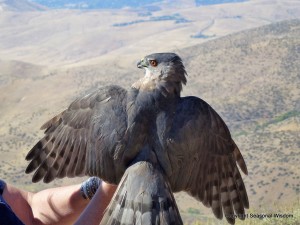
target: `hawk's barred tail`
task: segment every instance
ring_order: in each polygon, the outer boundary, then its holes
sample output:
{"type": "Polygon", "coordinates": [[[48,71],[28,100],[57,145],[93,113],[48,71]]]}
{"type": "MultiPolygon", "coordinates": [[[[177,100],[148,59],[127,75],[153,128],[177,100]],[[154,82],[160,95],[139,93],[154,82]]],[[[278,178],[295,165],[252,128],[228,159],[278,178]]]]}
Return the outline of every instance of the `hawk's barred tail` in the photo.
{"type": "Polygon", "coordinates": [[[115,224],[126,225],[182,225],[183,223],[181,218],[173,195],[169,185],[163,175],[160,168],[154,167],[151,163],[143,161],[136,163],[128,168],[123,176],[118,188],[113,198],[108,207],[100,225],[111,225],[115,224]]]}

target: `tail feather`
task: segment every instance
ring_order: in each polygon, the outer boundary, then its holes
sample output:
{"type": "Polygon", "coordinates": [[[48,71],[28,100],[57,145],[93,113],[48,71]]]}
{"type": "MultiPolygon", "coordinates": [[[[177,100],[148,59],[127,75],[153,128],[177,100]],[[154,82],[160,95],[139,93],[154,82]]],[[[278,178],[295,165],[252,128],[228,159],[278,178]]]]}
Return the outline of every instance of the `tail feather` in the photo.
{"type": "Polygon", "coordinates": [[[163,175],[160,168],[156,168],[150,163],[142,161],[144,162],[139,162],[129,167],[124,174],[117,190],[101,222],[101,225],[110,225],[114,224],[127,225],[182,225],[183,223],[173,195],[170,187],[163,175]]]}

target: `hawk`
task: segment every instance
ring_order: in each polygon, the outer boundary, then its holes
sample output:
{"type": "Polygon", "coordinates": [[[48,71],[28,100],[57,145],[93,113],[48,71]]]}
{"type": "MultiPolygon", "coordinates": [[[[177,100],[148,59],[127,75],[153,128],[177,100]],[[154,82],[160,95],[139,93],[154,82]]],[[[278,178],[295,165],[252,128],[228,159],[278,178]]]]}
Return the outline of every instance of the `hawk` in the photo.
{"type": "Polygon", "coordinates": [[[27,154],[26,159],[30,162],[25,173],[35,172],[31,181],[36,182],[42,180],[47,183],[56,178],[71,177],[87,175],[100,177],[107,182],[119,185],[117,190],[105,214],[101,224],[154,224],[159,225],[176,224],[183,224],[172,192],[185,191],[211,209],[218,219],[225,217],[230,224],[234,224],[236,216],[244,220],[244,209],[249,207],[247,193],[238,166],[247,175],[247,170],[245,162],[226,125],[222,119],[210,105],[201,99],[193,96],[185,97],[180,96],[182,86],[186,84],[186,71],[180,57],[173,53],[156,53],[147,56],[138,62],[137,67],[145,70],[145,75],[131,86],[128,90],[114,85],[104,87],[76,100],[65,110],[44,124],[40,129],[45,129],[45,135],[27,154]]]}

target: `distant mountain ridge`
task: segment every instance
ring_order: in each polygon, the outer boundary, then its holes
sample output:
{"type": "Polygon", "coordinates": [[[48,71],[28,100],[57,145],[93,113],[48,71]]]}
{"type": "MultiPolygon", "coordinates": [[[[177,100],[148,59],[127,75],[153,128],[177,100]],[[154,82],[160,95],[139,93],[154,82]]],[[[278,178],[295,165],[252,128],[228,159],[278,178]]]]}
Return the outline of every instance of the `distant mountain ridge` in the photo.
{"type": "Polygon", "coordinates": [[[242,2],[249,1],[247,0],[195,0],[197,6],[203,5],[207,5],[220,4],[229,3],[242,2]]]}
{"type": "MultiPolygon", "coordinates": [[[[108,8],[113,9],[113,8],[117,9],[126,7],[137,8],[145,8],[160,2],[163,2],[163,0],[126,0],[122,1],[114,0],[97,0],[93,1],[89,0],[82,1],[84,0],[51,0],[53,1],[45,0],[32,0],[30,1],[35,2],[48,7],[51,8],[59,8],[82,9],[103,9],[108,8]]],[[[248,0],[195,0],[193,1],[196,6],[206,5],[219,4],[237,2],[243,2],[248,0]]],[[[177,1],[168,0],[170,5],[176,3],[177,1]]],[[[182,1],[181,4],[183,5],[186,3],[182,1]]]]}
{"type": "Polygon", "coordinates": [[[0,11],[34,11],[38,10],[39,11],[44,10],[48,7],[32,2],[30,2],[26,0],[0,0],[0,11]]]}
{"type": "Polygon", "coordinates": [[[39,4],[44,5],[50,8],[59,8],[80,9],[117,9],[127,7],[137,8],[138,7],[142,7],[153,4],[154,3],[160,2],[163,0],[141,0],[143,1],[135,0],[126,0],[122,1],[114,0],[97,0],[93,1],[89,0],[82,1],[84,0],[54,0],[50,1],[46,0],[32,0],[32,2],[35,2],[39,4]]]}

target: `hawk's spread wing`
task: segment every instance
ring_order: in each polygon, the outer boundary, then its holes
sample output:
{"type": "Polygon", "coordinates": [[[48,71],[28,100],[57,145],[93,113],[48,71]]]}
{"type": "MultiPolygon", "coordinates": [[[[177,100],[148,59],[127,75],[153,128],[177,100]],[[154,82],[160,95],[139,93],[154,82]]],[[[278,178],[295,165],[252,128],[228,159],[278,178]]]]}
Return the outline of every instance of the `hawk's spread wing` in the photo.
{"type": "Polygon", "coordinates": [[[237,164],[246,175],[247,169],[243,158],[238,148],[232,139],[229,131],[226,125],[221,118],[207,103],[200,99],[195,97],[187,97],[181,99],[176,111],[172,127],[169,134],[166,144],[168,153],[172,166],[174,172],[170,178],[171,186],[174,192],[184,190],[199,200],[208,207],[211,207],[216,217],[220,219],[223,217],[223,211],[229,223],[234,222],[234,215],[239,215],[242,217],[244,213],[244,209],[249,207],[248,199],[244,184],[238,169],[237,164]]]}
{"type": "Polygon", "coordinates": [[[124,134],[127,125],[125,109],[126,109],[126,90],[117,86],[109,86],[101,89],[76,100],[69,106],[69,108],[56,116],[43,125],[41,129],[45,129],[45,135],[31,150],[25,158],[31,161],[26,170],[26,174],[36,170],[32,180],[36,182],[42,179],[47,183],[56,178],[70,177],[86,175],[92,175],[100,177],[114,183],[116,182],[114,162],[113,161],[114,150],[118,142],[124,134]]]}

